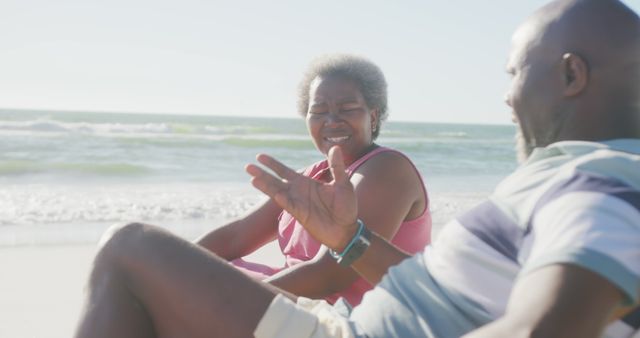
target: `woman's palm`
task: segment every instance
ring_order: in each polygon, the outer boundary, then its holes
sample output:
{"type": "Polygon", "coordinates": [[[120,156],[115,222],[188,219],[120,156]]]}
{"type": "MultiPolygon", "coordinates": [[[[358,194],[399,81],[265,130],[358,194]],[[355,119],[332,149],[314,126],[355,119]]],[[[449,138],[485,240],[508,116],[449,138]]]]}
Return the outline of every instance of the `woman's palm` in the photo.
{"type": "Polygon", "coordinates": [[[247,172],[253,176],[252,183],[255,187],[271,197],[284,209],[294,216],[314,238],[331,248],[340,248],[344,243],[344,238],[349,238],[352,234],[357,216],[357,201],[353,187],[345,172],[345,168],[339,148],[335,147],[329,151],[329,163],[334,180],[330,182],[320,182],[300,174],[282,164],[276,160],[266,155],[258,155],[258,161],[274,171],[281,179],[274,176],[254,165],[247,165],[247,172]]]}

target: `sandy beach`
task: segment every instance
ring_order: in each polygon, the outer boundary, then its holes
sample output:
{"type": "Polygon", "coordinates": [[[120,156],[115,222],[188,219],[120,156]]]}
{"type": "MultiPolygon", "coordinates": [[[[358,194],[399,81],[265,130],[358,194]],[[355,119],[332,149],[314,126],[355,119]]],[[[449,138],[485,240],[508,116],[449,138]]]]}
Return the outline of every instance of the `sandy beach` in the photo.
{"type": "MultiPolygon", "coordinates": [[[[82,303],[83,292],[90,266],[97,249],[96,245],[82,244],[84,245],[52,245],[0,247],[0,266],[2,270],[0,277],[0,338],[67,338],[72,336],[82,303]]],[[[283,259],[276,242],[272,242],[247,257],[248,260],[273,265],[282,265],[283,259]]],[[[441,229],[442,223],[439,217],[434,217],[434,238],[441,229]]]]}
{"type": "Polygon", "coordinates": [[[28,246],[8,248],[0,248],[0,265],[3,271],[0,280],[0,337],[13,338],[70,337],[73,331],[74,322],[80,308],[82,292],[89,266],[95,251],[95,246],[89,245],[74,246],[28,246]]]}
{"type": "MultiPolygon", "coordinates": [[[[72,336],[82,301],[83,291],[90,265],[96,251],[96,245],[58,245],[56,246],[25,246],[0,248],[0,266],[2,270],[0,277],[0,338],[68,338],[72,336]]],[[[275,242],[249,256],[251,260],[272,264],[281,264],[281,257],[275,242]]]]}
{"type": "MultiPolygon", "coordinates": [[[[0,231],[0,266],[2,270],[0,277],[0,338],[67,338],[72,335],[82,304],[83,292],[90,266],[97,249],[95,244],[108,225],[70,224],[50,224],[45,226],[14,226],[6,227],[0,231]]],[[[477,203],[482,197],[483,193],[444,193],[432,188],[432,198],[430,205],[433,221],[433,240],[437,235],[443,225],[459,211],[468,209],[477,203]]],[[[212,226],[224,224],[224,219],[216,222],[154,222],[186,238],[193,239],[210,230],[212,226]],[[183,224],[178,227],[170,224],[183,224]]],[[[275,241],[247,257],[252,261],[278,266],[282,266],[283,258],[275,241]]],[[[65,196],[69,198],[74,192],[79,196],[72,201],[80,203],[91,194],[82,195],[80,188],[71,187],[65,196]]],[[[246,195],[227,193],[219,198],[225,202],[233,198],[239,199],[246,195]]],[[[111,196],[114,194],[112,190],[108,190],[103,194],[111,196]]],[[[239,205],[237,210],[246,209],[245,205],[239,205]]],[[[212,205],[216,201],[206,201],[212,205]]],[[[197,191],[200,195],[206,192],[197,191]]],[[[181,203],[181,207],[188,208],[181,203]]]]}
{"type": "MultiPolygon", "coordinates": [[[[72,336],[82,303],[83,292],[90,266],[97,249],[97,244],[36,244],[30,245],[0,246],[0,266],[2,270],[0,277],[0,338],[67,338],[72,336]]],[[[479,198],[478,194],[464,195],[459,194],[447,199],[436,193],[431,203],[433,222],[432,239],[435,239],[445,223],[460,210],[469,209],[479,198]]],[[[283,265],[283,258],[275,241],[246,257],[248,260],[278,266],[283,265]]],[[[181,236],[192,239],[205,232],[210,227],[201,224],[177,231],[181,236]]],[[[23,234],[14,234],[17,240],[25,242],[30,232],[23,234]]],[[[53,227],[52,231],[64,232],[69,229],[63,227],[53,227]]],[[[10,237],[7,230],[3,236],[10,237]]],[[[95,239],[99,234],[91,234],[95,239]]]]}

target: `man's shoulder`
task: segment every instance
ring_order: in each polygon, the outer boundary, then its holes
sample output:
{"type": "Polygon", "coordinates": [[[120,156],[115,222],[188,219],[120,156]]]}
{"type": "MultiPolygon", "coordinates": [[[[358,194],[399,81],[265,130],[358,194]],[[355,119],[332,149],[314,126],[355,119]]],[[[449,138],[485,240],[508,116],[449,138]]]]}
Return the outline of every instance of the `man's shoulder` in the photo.
{"type": "Polygon", "coordinates": [[[551,201],[568,193],[589,192],[621,196],[622,191],[626,197],[640,193],[640,140],[604,143],[576,141],[560,142],[540,150],[533,154],[533,158],[524,164],[497,187],[491,199],[516,220],[524,228],[538,210],[551,201]]]}
{"type": "Polygon", "coordinates": [[[640,140],[632,139],[624,139],[605,142],[567,141],[555,143],[543,149],[540,149],[533,153],[530,159],[498,186],[497,191],[521,190],[525,187],[531,189],[547,185],[552,181],[561,181],[570,180],[573,176],[586,173],[627,182],[631,186],[640,187],[640,159],[640,140]]]}
{"type": "Polygon", "coordinates": [[[636,189],[640,189],[640,158],[640,140],[637,148],[629,147],[625,147],[615,143],[611,146],[606,148],[596,150],[590,153],[577,158],[572,165],[574,167],[573,171],[581,173],[587,173],[594,176],[598,176],[603,180],[616,181],[622,184],[636,189]]]}

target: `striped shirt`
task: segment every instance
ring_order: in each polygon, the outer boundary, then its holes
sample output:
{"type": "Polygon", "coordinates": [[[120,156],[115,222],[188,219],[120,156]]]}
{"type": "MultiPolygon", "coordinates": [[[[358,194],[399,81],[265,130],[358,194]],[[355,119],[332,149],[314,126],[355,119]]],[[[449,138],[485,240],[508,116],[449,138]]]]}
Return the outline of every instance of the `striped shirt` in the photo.
{"type": "MultiPolygon", "coordinates": [[[[307,317],[305,330],[291,330],[293,337],[458,337],[503,315],[512,289],[517,279],[535,269],[553,264],[574,264],[601,275],[621,291],[626,305],[639,304],[640,294],[640,139],[621,139],[601,143],[572,141],[559,142],[542,149],[536,149],[527,162],[500,184],[488,200],[449,223],[434,242],[421,253],[392,268],[377,287],[365,295],[361,304],[346,317],[321,305],[304,300],[296,305],[298,310],[287,316],[289,322],[297,316],[307,317]]],[[[619,338],[635,337],[640,330],[640,310],[636,310],[608,327],[605,336],[619,338]]],[[[275,299],[273,308],[288,308],[280,297],[275,299]]],[[[278,312],[270,308],[260,326],[278,312]]],[[[274,320],[270,327],[283,327],[274,320]]],[[[281,337],[290,337],[281,331],[281,337]]]]}
{"type": "MultiPolygon", "coordinates": [[[[601,275],[622,291],[627,305],[638,302],[640,286],[640,140],[615,140],[603,143],[581,142],[560,142],[543,149],[537,149],[522,167],[502,182],[488,200],[447,225],[434,246],[424,252],[424,261],[428,271],[459,308],[496,318],[504,313],[510,293],[516,278],[542,266],[561,263],[576,264],[601,275]]],[[[630,329],[638,329],[640,322],[629,323],[630,329]]]]}

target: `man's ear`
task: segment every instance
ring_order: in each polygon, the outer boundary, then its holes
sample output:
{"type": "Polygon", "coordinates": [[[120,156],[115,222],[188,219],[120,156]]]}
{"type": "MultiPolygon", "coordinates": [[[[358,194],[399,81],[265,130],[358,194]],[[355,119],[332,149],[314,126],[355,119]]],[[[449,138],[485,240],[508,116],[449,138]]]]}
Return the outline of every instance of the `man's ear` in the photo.
{"type": "Polygon", "coordinates": [[[584,59],[578,55],[573,53],[565,53],[562,58],[562,70],[564,78],[564,96],[570,97],[578,95],[586,89],[589,81],[589,69],[588,65],[584,59]]]}

